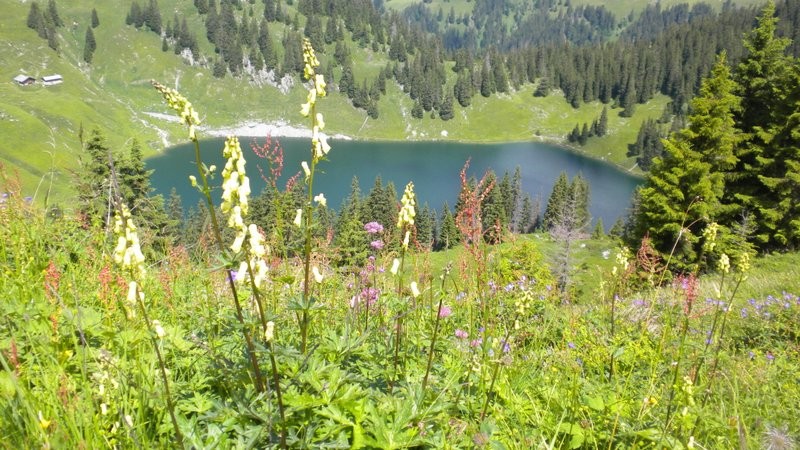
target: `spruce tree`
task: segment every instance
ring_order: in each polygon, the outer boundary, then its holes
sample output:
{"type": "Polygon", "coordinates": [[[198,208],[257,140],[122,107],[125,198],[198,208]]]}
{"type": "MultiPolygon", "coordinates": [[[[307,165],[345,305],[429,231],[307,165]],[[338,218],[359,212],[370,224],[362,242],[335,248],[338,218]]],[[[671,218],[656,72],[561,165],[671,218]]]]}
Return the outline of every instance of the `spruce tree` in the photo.
{"type": "Polygon", "coordinates": [[[742,97],[742,111],[737,116],[737,124],[745,137],[744,143],[737,146],[736,156],[738,160],[735,170],[730,174],[726,199],[731,211],[742,210],[753,215],[754,230],[753,241],[760,249],[767,250],[799,245],[796,228],[798,183],[797,166],[799,159],[795,128],[788,120],[795,115],[797,108],[796,93],[797,71],[792,68],[797,66],[797,60],[784,55],[790,40],[777,37],[776,30],[775,5],[770,1],[758,19],[758,25],[746,36],[744,44],[748,53],[736,69],[735,78],[739,86],[738,94],[742,97]]]}
{"type": "Polygon", "coordinates": [[[600,117],[598,122],[597,131],[597,136],[601,137],[606,135],[608,131],[608,111],[606,106],[604,106],[600,117]]]}
{"type": "Polygon", "coordinates": [[[438,236],[436,240],[436,250],[444,250],[452,248],[461,241],[461,235],[456,225],[454,216],[447,202],[445,202],[442,208],[438,236]]]}
{"type": "Polygon", "coordinates": [[[734,113],[738,110],[739,100],[733,93],[736,84],[731,80],[725,54],[721,53],[709,78],[703,80],[699,94],[692,102],[692,113],[689,117],[690,126],[664,142],[665,150],[663,157],[656,159],[640,192],[635,231],[637,240],[645,234],[649,234],[654,247],[664,254],[673,253],[676,266],[682,270],[690,269],[700,262],[701,231],[711,221],[722,221],[721,232],[727,237],[730,221],[721,219],[731,207],[722,207],[721,200],[725,191],[725,172],[733,168],[735,163],[734,150],[739,134],[734,125],[734,113]]]}
{"type": "Polygon", "coordinates": [[[420,211],[417,214],[415,223],[416,229],[416,239],[420,246],[426,251],[431,250],[434,242],[435,230],[435,216],[433,212],[426,202],[420,211]]]}
{"type": "Polygon", "coordinates": [[[569,182],[566,172],[561,172],[554,185],[548,200],[543,219],[544,225],[546,229],[550,229],[555,223],[556,219],[566,203],[569,196],[569,182]]]}
{"type": "Polygon", "coordinates": [[[99,18],[97,12],[95,8],[92,9],[91,18],[91,26],[92,28],[96,28],[98,27],[100,23],[99,18]]]}
{"type": "Polygon", "coordinates": [[[62,27],[64,24],[63,20],[60,18],[55,0],[49,0],[48,4],[47,15],[50,21],[56,27],[62,27]]]}
{"type": "Polygon", "coordinates": [[[439,117],[444,121],[448,121],[454,117],[453,104],[453,98],[450,94],[446,95],[442,104],[439,110],[439,117]]]}
{"type": "Polygon", "coordinates": [[[45,27],[43,14],[37,2],[33,1],[30,7],[27,19],[27,27],[38,31],[41,38],[45,36],[44,31],[45,27]]]}
{"type": "Polygon", "coordinates": [[[569,198],[574,200],[575,216],[575,222],[579,227],[584,228],[588,226],[591,220],[591,216],[589,211],[590,199],[590,188],[588,183],[579,172],[572,180],[569,187],[569,198]]]}
{"type": "Polygon", "coordinates": [[[85,40],[83,58],[86,63],[91,63],[93,58],[93,54],[96,49],[96,43],[94,35],[91,27],[87,27],[85,35],[85,40]]]}

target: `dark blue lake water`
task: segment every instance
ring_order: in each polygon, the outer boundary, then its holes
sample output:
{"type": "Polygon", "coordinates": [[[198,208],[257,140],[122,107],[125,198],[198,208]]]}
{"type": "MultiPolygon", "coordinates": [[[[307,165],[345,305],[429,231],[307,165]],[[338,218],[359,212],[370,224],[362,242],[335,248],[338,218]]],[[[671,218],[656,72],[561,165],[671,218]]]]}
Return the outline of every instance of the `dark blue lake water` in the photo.
{"type": "MultiPolygon", "coordinates": [[[[626,215],[632,192],[641,180],[625,173],[612,166],[565,150],[556,146],[540,143],[470,144],[435,142],[377,142],[333,140],[329,160],[318,164],[319,171],[315,179],[315,193],[323,192],[328,200],[329,207],[338,208],[349,193],[353,176],[358,176],[362,193],[366,195],[373,185],[376,176],[381,176],[384,183],[394,182],[399,196],[407,182],[414,181],[419,206],[426,202],[438,211],[446,200],[453,207],[459,192],[459,173],[467,158],[471,160],[469,174],[480,178],[486,170],[493,169],[500,178],[506,170],[512,175],[517,165],[521,168],[523,190],[531,194],[534,199],[539,198],[543,209],[557,177],[564,170],[571,178],[579,172],[588,180],[591,189],[590,210],[594,218],[601,217],[608,228],[618,217],[626,215]]],[[[186,208],[196,205],[201,195],[190,186],[188,176],[197,174],[192,144],[185,144],[168,149],[163,154],[147,159],[147,167],[154,170],[152,183],[157,192],[167,195],[174,186],[182,197],[186,208]]],[[[310,139],[296,138],[279,138],[285,153],[285,170],[278,185],[282,186],[288,178],[301,171],[300,161],[310,160],[310,139]]],[[[259,164],[268,174],[268,164],[256,156],[250,149],[251,138],[239,138],[247,160],[247,169],[254,194],[260,193],[264,185],[257,168],[259,164]]],[[[224,165],[222,154],[224,138],[203,141],[200,148],[206,165],[216,164],[221,169],[224,165]]],[[[217,199],[221,192],[218,187],[215,192],[217,199]]],[[[217,186],[221,183],[218,176],[215,181],[217,186]]]]}

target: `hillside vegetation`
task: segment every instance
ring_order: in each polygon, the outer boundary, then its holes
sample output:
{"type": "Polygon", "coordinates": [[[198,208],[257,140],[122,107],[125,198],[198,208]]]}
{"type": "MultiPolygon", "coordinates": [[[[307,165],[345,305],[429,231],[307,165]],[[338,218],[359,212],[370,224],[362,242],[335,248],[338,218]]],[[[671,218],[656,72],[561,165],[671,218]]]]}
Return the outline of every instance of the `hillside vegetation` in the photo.
{"type": "MultiPolygon", "coordinates": [[[[328,115],[320,113],[327,91],[308,41],[304,45],[304,70],[310,81],[300,108],[314,136],[295,188],[304,199],[297,209],[286,203],[286,191],[268,200],[274,219],[262,228],[250,221],[258,203],[251,201],[243,154],[236,137],[225,141],[225,168],[206,167],[199,159],[193,184],[207,196],[207,216],[166,237],[147,215],[145,172],[132,157],[116,170],[99,157],[87,184],[105,176],[114,188],[111,197],[83,196],[84,214],[64,215],[29,204],[14,177],[2,177],[0,212],[0,257],[3,261],[0,337],[0,431],[3,447],[234,448],[630,448],[793,448],[797,439],[800,389],[796,380],[800,350],[796,325],[800,315],[798,255],[788,254],[752,259],[746,253],[701,275],[695,272],[673,276],[671,263],[650,251],[646,239],[635,253],[609,238],[589,239],[562,229],[577,198],[566,200],[549,233],[520,237],[480,219],[485,201],[495,192],[486,178],[473,184],[462,175],[462,191],[453,224],[460,238],[459,249],[433,255],[419,242],[421,222],[412,179],[401,194],[377,205],[387,219],[362,223],[359,208],[341,211],[348,224],[344,241],[332,241],[326,228],[326,199],[312,187],[337,149],[317,133],[328,115]],[[223,193],[211,192],[206,181],[212,174],[223,178],[223,193]],[[499,247],[486,244],[489,237],[507,242],[499,247]]],[[[197,146],[200,111],[178,92],[157,83],[156,87],[197,146]]],[[[110,154],[99,134],[93,132],[87,148],[99,156],[110,154]]],[[[586,189],[573,181],[570,191],[586,189]]]]}
{"type": "MultiPolygon", "coordinates": [[[[98,127],[116,148],[135,137],[149,155],[181,140],[175,125],[158,116],[165,111],[148,88],[151,78],[180,89],[213,114],[203,117],[203,126],[216,129],[251,123],[297,123],[287,105],[297,105],[303,95],[296,69],[300,35],[319,36],[310,27],[318,18],[320,28],[336,22],[332,40],[320,45],[320,59],[333,87],[329,102],[321,108],[330,115],[330,125],[339,133],[361,139],[447,139],[478,142],[541,139],[561,143],[575,125],[596,120],[606,102],[610,108],[608,136],[592,138],[579,150],[627,168],[635,167],[635,158],[626,155],[626,145],[635,141],[637,129],[645,120],[663,117],[670,99],[653,86],[637,85],[639,108],[627,104],[621,87],[608,94],[585,89],[580,100],[573,88],[574,74],[583,73],[588,79],[601,75],[587,68],[561,66],[557,55],[573,52],[555,47],[544,34],[541,47],[521,49],[484,48],[491,41],[492,17],[485,12],[498,10],[507,26],[516,19],[544,17],[558,22],[560,15],[584,14],[580,1],[568,7],[560,3],[541,1],[538,7],[552,10],[542,16],[533,9],[522,14],[523,2],[504,2],[506,8],[491,8],[491,2],[432,2],[408,11],[399,0],[384,2],[385,10],[376,9],[368,2],[359,20],[347,17],[347,2],[280,1],[282,18],[267,19],[276,65],[254,73],[246,64],[256,65],[252,46],[243,41],[238,61],[234,47],[207,39],[208,14],[190,2],[156,1],[162,27],[160,36],[145,26],[126,25],[133,2],[55,2],[64,26],[54,28],[53,46],[25,24],[33,3],[2,0],[0,57],[9,62],[0,69],[0,132],[7,137],[0,152],[0,159],[19,172],[26,192],[40,200],[47,189],[58,201],[70,197],[70,172],[76,168],[81,150],[80,133],[98,127]],[[56,86],[17,86],[11,79],[21,73],[37,77],[57,73],[63,75],[66,83],[56,86]],[[183,21],[193,44],[178,56],[173,50],[180,40],[166,37],[167,30],[177,28],[183,21]],[[96,49],[86,63],[85,46],[93,8],[100,24],[92,29],[96,49]],[[460,33],[472,30],[484,37],[474,41],[447,41],[447,27],[460,33]],[[420,65],[422,86],[409,77],[431,52],[438,52],[435,65],[420,65]],[[352,67],[353,77],[346,92],[340,92],[346,67],[352,67]],[[524,74],[519,63],[531,49],[529,61],[539,61],[524,74]],[[450,22],[449,7],[463,19],[474,14],[474,19],[450,22]],[[481,74],[481,57],[491,63],[490,75],[481,74]],[[385,92],[377,93],[375,85],[384,76],[385,92]],[[470,79],[471,88],[458,88],[461,79],[470,79]],[[421,14],[434,22],[414,20],[414,14],[421,14]],[[489,76],[498,80],[489,87],[482,86],[489,76]],[[405,47],[405,53],[393,53],[395,44],[405,47]],[[447,9],[441,18],[436,17],[439,8],[447,9]],[[335,17],[321,9],[339,11],[335,17]],[[214,74],[223,62],[222,75],[214,74]]],[[[261,22],[268,2],[243,2],[231,9],[237,24],[261,22]]],[[[620,10],[609,16],[594,9],[614,23],[614,32],[600,37],[612,40],[632,23],[620,10]]],[[[594,41],[576,34],[574,52],[590,51],[594,41]]],[[[681,15],[660,8],[651,14],[668,22],[681,15]]],[[[609,78],[609,87],[625,79],[622,73],[609,78]]],[[[691,78],[679,92],[690,93],[694,88],[691,78]]],[[[753,18],[753,13],[742,9],[736,17],[753,18]]],[[[684,98],[667,109],[679,112],[684,98]]],[[[535,22],[525,22],[521,29],[535,28],[535,22]]],[[[712,61],[704,55],[703,64],[709,68],[712,61]]],[[[682,69],[696,78],[695,68],[682,69]]],[[[224,1],[213,3],[222,12],[224,1]]],[[[633,10],[642,11],[643,5],[632,5],[633,10]]],[[[623,62],[623,69],[636,61],[623,62]]],[[[41,1],[43,11],[50,2],[41,1]]]]}

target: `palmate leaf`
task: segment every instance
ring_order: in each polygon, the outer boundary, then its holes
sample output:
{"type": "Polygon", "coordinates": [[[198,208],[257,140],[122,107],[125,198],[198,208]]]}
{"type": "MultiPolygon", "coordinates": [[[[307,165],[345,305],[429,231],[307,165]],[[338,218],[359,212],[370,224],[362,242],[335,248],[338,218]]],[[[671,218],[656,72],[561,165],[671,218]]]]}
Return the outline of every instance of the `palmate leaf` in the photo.
{"type": "Polygon", "coordinates": [[[418,429],[414,424],[413,418],[415,406],[412,401],[395,398],[390,398],[377,408],[371,403],[366,405],[368,433],[365,439],[367,445],[388,450],[395,449],[408,448],[422,444],[418,434],[418,429]]]}

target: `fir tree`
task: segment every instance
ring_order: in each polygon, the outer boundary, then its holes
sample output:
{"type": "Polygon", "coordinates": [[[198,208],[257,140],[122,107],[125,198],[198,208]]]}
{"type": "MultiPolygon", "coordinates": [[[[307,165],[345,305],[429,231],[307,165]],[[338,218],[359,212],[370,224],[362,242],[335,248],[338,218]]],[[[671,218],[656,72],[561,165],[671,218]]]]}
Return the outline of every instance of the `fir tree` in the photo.
{"type": "Polygon", "coordinates": [[[444,121],[448,121],[454,117],[453,104],[453,97],[450,95],[446,95],[442,104],[439,110],[439,114],[440,118],[444,121]]]}
{"type": "Polygon", "coordinates": [[[45,23],[43,14],[37,2],[33,1],[30,7],[27,19],[27,27],[36,30],[42,38],[46,37],[45,23]]]}
{"type": "Polygon", "coordinates": [[[93,58],[93,54],[96,49],[96,43],[94,35],[91,27],[87,27],[85,35],[85,40],[83,58],[86,63],[91,63],[93,58]]]}
{"type": "Polygon", "coordinates": [[[606,135],[608,131],[608,111],[606,106],[604,106],[600,117],[598,122],[597,129],[597,133],[596,131],[597,136],[601,137],[606,135]]]}
{"type": "Polygon", "coordinates": [[[436,240],[436,250],[444,250],[452,248],[460,242],[461,236],[459,231],[456,225],[454,217],[447,202],[445,202],[442,208],[438,236],[436,240]]]}
{"type": "Polygon", "coordinates": [[[429,207],[427,203],[425,203],[422,209],[418,212],[415,223],[416,229],[416,240],[423,250],[428,251],[432,249],[434,241],[435,231],[435,216],[433,212],[429,207]]]}
{"type": "Polygon", "coordinates": [[[744,142],[736,147],[737,166],[729,177],[726,201],[731,211],[744,211],[752,215],[755,226],[753,241],[761,249],[773,249],[800,245],[796,224],[798,219],[797,196],[799,182],[797,167],[799,163],[795,126],[789,117],[796,117],[797,105],[797,71],[791,68],[797,66],[797,60],[784,55],[790,41],[776,35],[775,3],[769,2],[758,19],[758,25],[746,38],[744,44],[748,53],[736,70],[735,79],[739,86],[738,93],[742,98],[741,113],[736,115],[736,122],[746,138],[744,142]]]}
{"type": "Polygon", "coordinates": [[[549,196],[547,205],[545,211],[543,220],[545,228],[549,229],[553,226],[560,211],[566,203],[569,196],[569,182],[566,172],[561,172],[558,177],[549,196]]]}
{"type": "MultiPolygon", "coordinates": [[[[731,79],[725,56],[723,52],[719,57],[710,77],[703,81],[699,94],[692,102],[692,114],[689,118],[690,127],[674,135],[664,143],[666,151],[662,158],[656,158],[646,181],[639,194],[637,237],[648,233],[654,247],[663,254],[673,253],[677,268],[687,269],[700,262],[700,233],[707,223],[717,220],[724,212],[720,201],[725,191],[724,172],[733,168],[735,161],[733,151],[738,137],[733,118],[740,101],[733,93],[735,85],[731,79]]],[[[723,223],[721,231],[725,236],[729,228],[723,223]]]]}
{"type": "Polygon", "coordinates": [[[50,22],[56,27],[62,27],[64,24],[63,20],[60,18],[55,0],[49,0],[47,12],[47,16],[50,22]]]}
{"type": "Polygon", "coordinates": [[[91,14],[91,26],[92,28],[96,28],[98,27],[100,23],[99,18],[97,12],[95,8],[93,8],[91,14]]]}

